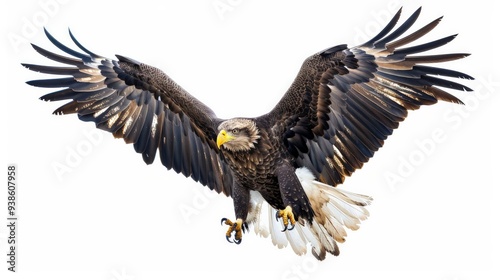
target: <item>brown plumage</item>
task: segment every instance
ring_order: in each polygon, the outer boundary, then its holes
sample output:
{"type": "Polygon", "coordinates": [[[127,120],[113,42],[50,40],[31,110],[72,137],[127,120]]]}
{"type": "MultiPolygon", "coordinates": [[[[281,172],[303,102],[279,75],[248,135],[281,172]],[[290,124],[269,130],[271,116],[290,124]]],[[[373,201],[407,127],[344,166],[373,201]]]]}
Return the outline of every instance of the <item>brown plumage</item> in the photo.
{"type": "Polygon", "coordinates": [[[339,45],[314,54],[305,60],[295,80],[277,105],[267,114],[254,118],[219,119],[211,109],[185,91],[160,70],[123,56],[117,56],[118,61],[108,59],[87,50],[70,34],[71,38],[83,53],[75,51],[61,44],[46,31],[47,36],[54,45],[73,57],[62,56],[33,45],[37,52],[69,67],[59,67],[24,64],[28,69],[45,73],[66,76],[62,78],[30,81],[33,86],[64,89],[42,96],[42,100],[73,100],[54,111],[55,115],[76,113],[82,121],[95,121],[97,128],[105,130],[133,145],[148,165],[154,161],[157,151],[163,165],[216,191],[233,197],[236,221],[222,220],[231,227],[226,234],[229,242],[234,231],[236,244],[241,242],[241,231],[245,229],[248,223],[253,224],[256,232],[265,236],[270,234],[275,244],[280,247],[289,243],[297,254],[303,254],[310,244],[313,254],[319,259],[324,259],[327,251],[335,255],[339,253],[337,242],[343,242],[346,235],[345,228],[357,229],[360,221],[368,216],[365,206],[372,200],[368,197],[334,188],[371,158],[401,121],[405,119],[408,111],[443,100],[449,102],[462,103],[442,88],[470,91],[468,87],[437,76],[472,79],[469,75],[451,70],[424,65],[463,58],[468,54],[413,55],[437,48],[453,40],[453,36],[410,47],[404,47],[429,32],[439,23],[440,18],[406,36],[402,36],[414,23],[420,13],[419,9],[396,29],[401,9],[383,30],[371,40],[357,47],[339,45]],[[282,219],[284,224],[280,226],[273,218],[265,225],[262,218],[265,214],[282,219]]]}

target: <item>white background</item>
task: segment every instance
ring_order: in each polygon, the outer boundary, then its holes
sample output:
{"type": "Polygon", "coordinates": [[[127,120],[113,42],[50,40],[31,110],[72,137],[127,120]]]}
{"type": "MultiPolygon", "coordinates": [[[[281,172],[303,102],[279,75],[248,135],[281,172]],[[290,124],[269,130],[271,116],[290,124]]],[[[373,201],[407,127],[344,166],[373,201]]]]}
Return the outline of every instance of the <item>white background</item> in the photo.
{"type": "Polygon", "coordinates": [[[499,279],[492,265],[498,262],[498,161],[498,113],[500,80],[496,42],[499,6],[493,1],[458,2],[454,1],[323,1],[255,1],[233,0],[183,1],[118,1],[111,3],[100,1],[10,1],[1,8],[2,148],[1,169],[14,162],[18,167],[18,274],[7,272],[6,183],[0,190],[0,274],[12,279],[170,279],[174,277],[304,279],[436,279],[444,280],[499,279]],[[439,104],[413,112],[369,163],[340,187],[373,196],[375,200],[369,208],[371,216],[357,232],[350,232],[339,257],[328,256],[324,262],[317,262],[310,255],[299,257],[289,248],[277,249],[270,241],[247,233],[239,246],[227,243],[224,237],[226,227],[220,226],[220,218],[234,216],[231,199],[215,195],[193,181],[164,168],[158,161],[148,167],[131,147],[73,116],[55,116],[50,113],[64,103],[44,103],[37,98],[50,91],[28,86],[25,81],[43,76],[24,69],[19,63],[52,64],[31,49],[28,42],[56,50],[41,32],[44,25],[62,42],[71,43],[66,28],[71,28],[81,43],[92,51],[108,57],[121,54],[160,68],[191,93],[213,108],[220,117],[257,116],[270,110],[286,90],[306,57],[327,47],[344,43],[354,46],[380,30],[394,12],[403,5],[403,19],[423,5],[419,27],[444,14],[443,22],[426,37],[430,40],[460,32],[456,40],[441,49],[445,52],[465,52],[474,54],[463,60],[445,65],[475,76],[476,81],[462,81],[477,91],[470,93],[454,92],[466,105],[439,104]],[[399,181],[387,180],[388,176],[399,176],[399,181]]]}

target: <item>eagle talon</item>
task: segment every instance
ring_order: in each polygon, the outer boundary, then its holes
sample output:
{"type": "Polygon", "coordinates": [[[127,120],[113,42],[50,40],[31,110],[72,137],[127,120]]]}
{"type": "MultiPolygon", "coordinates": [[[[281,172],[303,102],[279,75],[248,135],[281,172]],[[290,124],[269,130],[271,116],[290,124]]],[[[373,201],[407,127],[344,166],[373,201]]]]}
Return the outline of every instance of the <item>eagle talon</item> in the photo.
{"type": "Polygon", "coordinates": [[[284,228],[282,231],[283,232],[293,230],[295,226],[296,221],[291,207],[289,206],[285,206],[287,207],[283,210],[280,210],[276,212],[276,220],[279,221],[280,216],[283,220],[284,228]]]}
{"type": "Polygon", "coordinates": [[[241,243],[242,239],[242,233],[249,229],[247,223],[242,221],[242,219],[237,219],[236,222],[232,222],[232,221],[226,218],[222,218],[224,219],[221,219],[221,225],[225,224],[229,226],[229,228],[226,233],[226,240],[230,243],[234,243],[238,245],[241,243]],[[234,232],[234,237],[231,241],[231,237],[233,232],[234,232]]]}

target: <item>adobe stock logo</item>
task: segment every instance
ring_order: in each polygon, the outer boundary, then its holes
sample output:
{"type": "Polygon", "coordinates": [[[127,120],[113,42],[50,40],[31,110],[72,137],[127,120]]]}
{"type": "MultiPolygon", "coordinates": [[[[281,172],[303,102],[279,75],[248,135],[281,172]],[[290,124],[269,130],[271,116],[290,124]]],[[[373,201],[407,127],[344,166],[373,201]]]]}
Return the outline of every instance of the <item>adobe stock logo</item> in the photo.
{"type": "Polygon", "coordinates": [[[76,145],[72,146],[65,146],[66,154],[64,160],[58,161],[54,161],[50,164],[53,170],[58,179],[62,182],[64,177],[67,173],[71,173],[76,168],[81,165],[84,159],[90,154],[91,154],[94,148],[102,143],[104,138],[103,131],[95,129],[91,129],[89,130],[83,130],[84,139],[81,139],[76,145]]]}
{"type": "Polygon", "coordinates": [[[215,0],[212,4],[212,5],[220,20],[224,20],[226,17],[227,13],[229,13],[233,12],[235,8],[242,4],[243,0],[215,0]]]}
{"type": "Polygon", "coordinates": [[[489,100],[494,97],[500,86],[500,81],[491,76],[488,77],[478,77],[474,86],[471,87],[475,90],[461,99],[466,104],[462,106],[454,106],[443,112],[443,125],[435,127],[427,136],[414,141],[413,147],[409,152],[401,154],[398,158],[398,165],[394,170],[385,172],[384,176],[387,184],[392,191],[396,191],[396,187],[402,184],[414,174],[420,166],[424,166],[425,162],[446,142],[453,137],[448,137],[451,132],[459,130],[466,121],[474,115],[474,113],[487,106],[489,100]]]}
{"type": "Polygon", "coordinates": [[[310,279],[311,275],[317,271],[319,266],[319,262],[311,255],[307,254],[307,255],[303,257],[301,263],[293,265],[291,268],[283,273],[281,279],[284,280],[295,280],[310,279]]]}
{"type": "Polygon", "coordinates": [[[180,203],[178,208],[181,215],[186,224],[190,224],[193,219],[197,216],[203,213],[203,210],[208,208],[213,199],[218,196],[217,192],[211,190],[207,187],[204,187],[200,190],[198,186],[192,189],[193,193],[191,196],[192,198],[191,203],[180,203]]]}
{"type": "Polygon", "coordinates": [[[11,45],[16,52],[19,52],[22,46],[28,46],[31,39],[35,37],[42,29],[45,26],[49,23],[51,18],[55,17],[60,11],[61,6],[69,2],[68,0],[39,0],[38,3],[39,9],[30,16],[25,16],[21,17],[21,22],[20,29],[16,33],[10,32],[6,35],[11,45]]]}

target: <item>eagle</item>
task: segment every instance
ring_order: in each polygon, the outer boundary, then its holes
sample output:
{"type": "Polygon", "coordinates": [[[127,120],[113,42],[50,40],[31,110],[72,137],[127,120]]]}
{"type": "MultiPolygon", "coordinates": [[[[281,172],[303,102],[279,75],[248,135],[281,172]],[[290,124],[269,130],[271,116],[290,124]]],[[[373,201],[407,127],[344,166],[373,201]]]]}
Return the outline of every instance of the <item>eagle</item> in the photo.
{"type": "Polygon", "coordinates": [[[257,117],[220,118],[206,105],[185,90],[159,69],[121,55],[116,55],[117,60],[109,59],[88,50],[69,32],[71,39],[80,50],[75,50],[62,44],[45,29],[46,36],[58,49],[68,55],[58,54],[32,44],[33,49],[42,55],[65,66],[48,66],[22,63],[29,70],[62,76],[58,78],[33,80],[26,83],[33,86],[58,89],[41,97],[45,101],[70,100],[53,112],[57,115],[76,113],[80,120],[94,122],[97,128],[110,132],[133,146],[147,164],[153,163],[157,154],[165,167],[192,179],[202,185],[233,198],[235,217],[221,219],[221,224],[228,227],[224,237],[231,243],[239,244],[251,225],[256,233],[264,237],[271,236],[272,242],[280,248],[289,245],[299,256],[309,251],[319,260],[325,259],[327,253],[337,256],[339,252],[338,244],[345,241],[347,229],[356,230],[369,215],[366,208],[373,199],[369,196],[357,194],[336,187],[368,161],[404,119],[410,110],[442,101],[463,104],[460,100],[445,90],[472,91],[470,88],[450,79],[474,79],[465,73],[429,65],[460,59],[470,55],[465,53],[421,54],[442,46],[455,39],[455,35],[420,44],[409,45],[429,32],[440,23],[442,16],[413,32],[407,32],[415,23],[421,12],[420,7],[397,27],[401,14],[401,8],[383,29],[366,43],[353,47],[342,44],[318,52],[305,59],[295,79],[274,108],[267,113],[257,117]]]}

